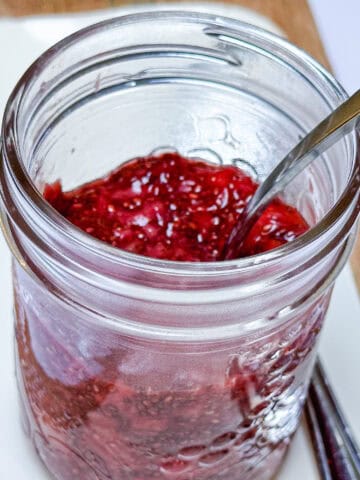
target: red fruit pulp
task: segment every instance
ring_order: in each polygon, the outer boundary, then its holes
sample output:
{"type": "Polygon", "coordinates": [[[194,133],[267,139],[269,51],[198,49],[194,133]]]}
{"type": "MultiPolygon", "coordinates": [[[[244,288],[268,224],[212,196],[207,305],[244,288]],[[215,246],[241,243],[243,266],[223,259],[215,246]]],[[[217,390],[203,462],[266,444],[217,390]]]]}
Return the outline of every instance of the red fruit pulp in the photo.
{"type": "MultiPolygon", "coordinates": [[[[181,261],[220,261],[226,240],[237,221],[241,218],[246,204],[257,189],[257,183],[235,166],[216,166],[203,161],[186,159],[175,153],[167,153],[160,156],[139,158],[122,165],[105,178],[94,181],[70,192],[63,192],[59,182],[45,187],[44,197],[69,221],[87,233],[116,247],[154,258],[181,261]]],[[[248,235],[242,250],[242,256],[252,255],[275,248],[294,239],[308,229],[307,223],[296,209],[276,198],[268,207],[248,235]]]]}

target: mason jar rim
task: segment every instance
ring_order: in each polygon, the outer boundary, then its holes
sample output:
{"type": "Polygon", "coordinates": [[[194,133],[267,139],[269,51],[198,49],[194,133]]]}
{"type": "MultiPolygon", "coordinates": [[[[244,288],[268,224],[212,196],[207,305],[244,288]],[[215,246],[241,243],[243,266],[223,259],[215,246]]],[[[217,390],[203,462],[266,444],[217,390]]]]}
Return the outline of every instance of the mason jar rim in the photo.
{"type": "Polygon", "coordinates": [[[349,154],[353,159],[353,166],[346,188],[332,208],[317,224],[295,240],[273,250],[248,257],[218,262],[180,262],[150,258],[113,247],[85,233],[71,224],[45,200],[30,178],[17,148],[17,124],[13,109],[15,104],[18,108],[26,95],[26,89],[34,75],[55,60],[58,54],[68,48],[79,40],[105,30],[120,27],[125,24],[138,23],[154,20],[163,21],[203,23],[209,27],[228,27],[230,36],[236,30],[250,34],[255,38],[266,43],[267,48],[262,50],[276,57],[281,54],[311,68],[314,74],[331,88],[338,100],[345,100],[348,94],[330,73],[308,54],[288,41],[272,33],[244,22],[216,15],[190,12],[172,11],[162,11],[158,12],[138,13],[103,21],[80,30],[57,43],[40,56],[29,68],[20,79],[9,98],[5,111],[2,132],[4,154],[1,169],[5,167],[4,162],[15,182],[22,187],[21,192],[23,198],[52,228],[86,250],[116,263],[131,265],[152,271],[177,274],[208,275],[232,273],[272,262],[300,250],[314,242],[332,227],[354,201],[354,191],[359,185],[360,158],[356,154],[356,132],[348,136],[347,145],[349,154]]]}

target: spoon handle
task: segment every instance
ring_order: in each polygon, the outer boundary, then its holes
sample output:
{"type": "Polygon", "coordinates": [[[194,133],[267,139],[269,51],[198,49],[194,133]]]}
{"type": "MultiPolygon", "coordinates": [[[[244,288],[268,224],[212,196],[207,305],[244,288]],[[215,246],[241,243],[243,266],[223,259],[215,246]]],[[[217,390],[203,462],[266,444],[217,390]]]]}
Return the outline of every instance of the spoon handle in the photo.
{"type": "Polygon", "coordinates": [[[242,241],[261,214],[270,200],[280,192],[301,172],[316,158],[328,149],[342,137],[350,132],[356,125],[360,112],[360,90],[359,90],[343,103],[303,138],[283,159],[259,187],[254,195],[248,204],[243,216],[243,220],[235,227],[230,236],[225,249],[225,259],[236,258],[240,248],[242,241]]]}

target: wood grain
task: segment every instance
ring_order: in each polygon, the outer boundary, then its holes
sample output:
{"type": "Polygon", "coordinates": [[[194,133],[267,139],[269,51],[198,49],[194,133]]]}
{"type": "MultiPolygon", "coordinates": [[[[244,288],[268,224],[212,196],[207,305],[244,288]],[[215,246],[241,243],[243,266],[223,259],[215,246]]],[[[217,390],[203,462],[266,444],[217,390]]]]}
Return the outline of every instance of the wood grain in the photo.
{"type": "Polygon", "coordinates": [[[106,8],[111,6],[112,2],[109,0],[0,0],[0,15],[5,16],[17,16],[39,14],[44,14],[74,12],[93,9],[106,8]]]}
{"type": "MultiPolygon", "coordinates": [[[[282,28],[290,40],[307,51],[325,66],[330,69],[329,63],[311,12],[307,0],[222,0],[230,3],[242,5],[255,10],[269,17],[282,28]]],[[[123,5],[127,3],[142,3],[147,0],[135,0],[127,2],[123,0],[0,0],[0,16],[18,16],[34,14],[74,12],[85,10],[98,9],[123,5]]],[[[353,270],[359,291],[360,291],[360,235],[357,240],[351,260],[353,270]]]]}

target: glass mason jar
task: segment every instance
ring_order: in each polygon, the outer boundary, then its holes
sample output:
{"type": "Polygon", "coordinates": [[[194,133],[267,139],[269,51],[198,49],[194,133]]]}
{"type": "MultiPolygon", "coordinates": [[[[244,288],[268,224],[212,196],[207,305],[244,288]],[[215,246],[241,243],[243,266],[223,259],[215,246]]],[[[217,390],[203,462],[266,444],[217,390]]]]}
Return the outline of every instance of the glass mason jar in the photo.
{"type": "Polygon", "coordinates": [[[268,171],[299,138],[347,97],[344,91],[323,68],[303,52],[279,37],[238,21],[202,14],[165,12],[129,16],[97,24],[67,38],[42,55],[21,78],[8,103],[3,124],[2,162],[0,171],[3,229],[13,253],[17,375],[27,430],[41,459],[58,480],[201,480],[269,480],[277,470],[299,420],[315,358],[316,346],[334,281],[348,257],[353,243],[358,206],[359,170],[354,133],[345,137],[288,186],[283,197],[298,208],[313,228],[303,236],[278,249],[251,257],[216,263],[185,263],[156,260],[116,249],[89,236],[71,225],[41,198],[44,185],[59,179],[67,190],[101,176],[130,158],[176,148],[180,153],[214,162],[234,163],[261,181],[268,171]]]}

